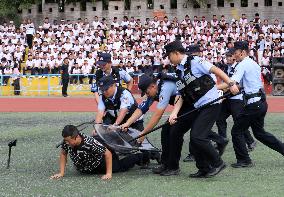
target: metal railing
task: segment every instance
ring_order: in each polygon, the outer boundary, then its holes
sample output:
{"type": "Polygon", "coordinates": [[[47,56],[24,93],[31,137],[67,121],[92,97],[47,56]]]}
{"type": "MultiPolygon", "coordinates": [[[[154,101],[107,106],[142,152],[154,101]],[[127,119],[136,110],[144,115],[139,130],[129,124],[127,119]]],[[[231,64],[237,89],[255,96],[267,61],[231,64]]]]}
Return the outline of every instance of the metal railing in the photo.
{"type": "MultiPolygon", "coordinates": [[[[33,96],[40,95],[46,96],[55,95],[60,95],[62,86],[61,83],[61,74],[44,74],[42,75],[0,75],[0,96],[9,96],[14,95],[16,91],[20,92],[21,95],[33,96]],[[14,83],[16,78],[19,78],[20,88],[18,89],[20,90],[15,90],[15,85],[14,83]]],[[[83,75],[85,74],[70,74],[70,80],[68,90],[71,94],[76,93],[92,94],[90,91],[91,86],[90,81],[91,83],[95,76],[94,74],[83,75]]]]}

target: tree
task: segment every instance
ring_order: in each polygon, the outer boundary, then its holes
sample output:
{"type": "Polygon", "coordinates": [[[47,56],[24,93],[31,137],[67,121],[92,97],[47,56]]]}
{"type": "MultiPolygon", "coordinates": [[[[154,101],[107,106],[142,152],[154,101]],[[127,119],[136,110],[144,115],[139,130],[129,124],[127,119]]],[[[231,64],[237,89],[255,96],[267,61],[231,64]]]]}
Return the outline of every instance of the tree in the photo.
{"type": "Polygon", "coordinates": [[[19,22],[19,18],[18,11],[23,9],[30,8],[32,4],[35,4],[41,2],[41,0],[0,0],[0,21],[9,20],[14,20],[17,22],[19,22]]]}

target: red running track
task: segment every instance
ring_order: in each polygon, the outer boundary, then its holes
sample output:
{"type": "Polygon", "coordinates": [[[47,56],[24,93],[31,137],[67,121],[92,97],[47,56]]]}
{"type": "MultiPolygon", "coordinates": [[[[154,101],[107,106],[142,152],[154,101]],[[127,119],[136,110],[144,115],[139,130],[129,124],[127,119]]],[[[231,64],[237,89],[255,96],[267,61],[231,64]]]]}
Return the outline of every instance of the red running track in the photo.
{"type": "MultiPolygon", "coordinates": [[[[8,98],[2,97],[0,100],[0,112],[94,112],[98,109],[95,103],[94,98],[86,97],[68,97],[66,98],[62,97],[40,98],[20,98],[22,97],[8,98]]],[[[268,112],[284,113],[284,97],[274,97],[270,96],[272,97],[268,97],[268,106],[269,104],[268,112]]],[[[150,110],[153,111],[155,110],[155,105],[153,105],[150,110]]],[[[173,108],[168,107],[167,111],[169,111],[173,108]]],[[[142,101],[138,98],[138,102],[142,101]]]]}

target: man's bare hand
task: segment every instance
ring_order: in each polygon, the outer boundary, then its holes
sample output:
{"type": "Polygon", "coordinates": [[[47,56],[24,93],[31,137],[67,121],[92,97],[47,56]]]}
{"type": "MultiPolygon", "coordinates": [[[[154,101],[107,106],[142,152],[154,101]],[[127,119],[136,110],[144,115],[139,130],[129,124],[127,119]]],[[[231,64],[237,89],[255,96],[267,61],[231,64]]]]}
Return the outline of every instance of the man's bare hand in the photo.
{"type": "Polygon", "coordinates": [[[100,178],[103,180],[110,180],[112,178],[112,174],[110,173],[108,173],[104,175],[100,178]]]}
{"type": "Polygon", "coordinates": [[[50,179],[59,179],[63,178],[64,175],[60,173],[56,174],[50,177],[50,179]]]}

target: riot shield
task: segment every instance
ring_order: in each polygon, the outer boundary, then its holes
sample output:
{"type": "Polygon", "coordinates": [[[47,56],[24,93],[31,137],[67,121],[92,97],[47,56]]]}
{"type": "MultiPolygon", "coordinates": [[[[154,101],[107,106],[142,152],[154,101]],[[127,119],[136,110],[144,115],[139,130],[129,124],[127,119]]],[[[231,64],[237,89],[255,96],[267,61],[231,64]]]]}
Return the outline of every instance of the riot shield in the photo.
{"type": "Polygon", "coordinates": [[[122,131],[119,127],[109,127],[109,125],[99,124],[93,124],[94,128],[96,132],[99,137],[103,142],[114,150],[121,153],[130,153],[135,152],[140,150],[143,151],[160,151],[160,150],[152,145],[146,137],[143,142],[140,144],[135,140],[136,141],[128,142],[130,141],[134,138],[140,135],[140,131],[137,130],[132,128],[129,128],[127,132],[122,131]]]}

